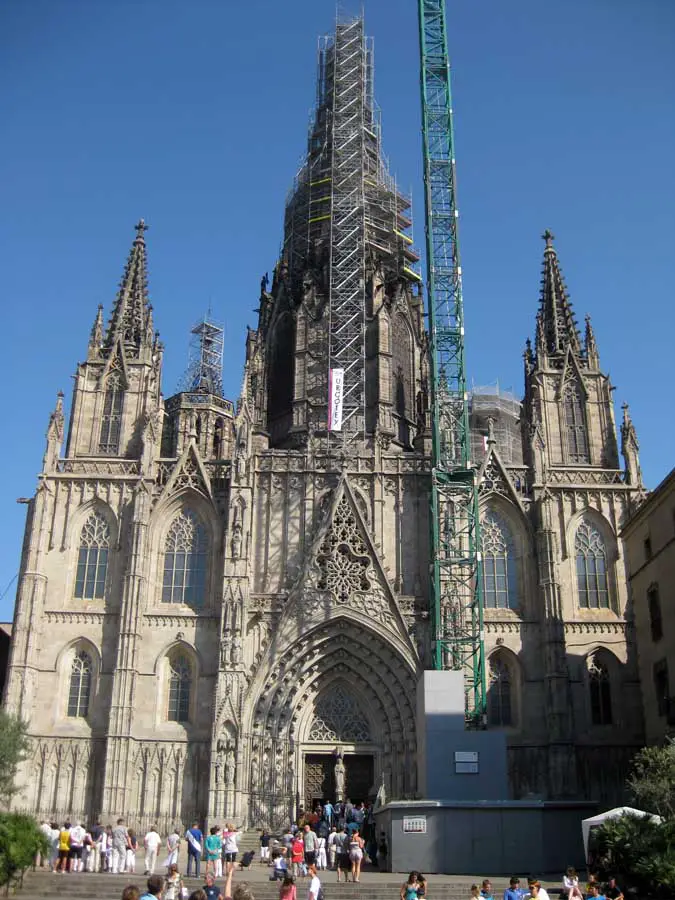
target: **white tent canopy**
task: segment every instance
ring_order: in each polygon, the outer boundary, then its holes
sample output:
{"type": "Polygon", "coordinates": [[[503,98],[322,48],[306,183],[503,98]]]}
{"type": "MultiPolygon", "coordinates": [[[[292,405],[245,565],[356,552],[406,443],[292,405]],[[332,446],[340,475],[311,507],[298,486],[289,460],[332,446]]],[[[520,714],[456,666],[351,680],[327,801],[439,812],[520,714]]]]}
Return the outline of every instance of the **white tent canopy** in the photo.
{"type": "Polygon", "coordinates": [[[592,828],[602,825],[605,820],[619,817],[628,814],[640,817],[650,817],[657,823],[661,823],[662,819],[657,815],[633,808],[624,806],[615,808],[592,817],[582,820],[582,834],[586,859],[588,860],[589,840],[592,828]]]}

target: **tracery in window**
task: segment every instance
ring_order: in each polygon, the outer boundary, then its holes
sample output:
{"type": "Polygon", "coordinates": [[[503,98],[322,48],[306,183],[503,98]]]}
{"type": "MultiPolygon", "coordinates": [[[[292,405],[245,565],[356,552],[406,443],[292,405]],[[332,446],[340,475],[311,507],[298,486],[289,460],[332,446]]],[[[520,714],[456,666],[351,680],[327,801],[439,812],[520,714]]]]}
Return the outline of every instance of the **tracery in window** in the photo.
{"type": "Polygon", "coordinates": [[[170,661],[169,672],[169,687],[167,720],[178,722],[189,722],[190,702],[190,697],[192,686],[192,670],[188,660],[183,654],[175,657],[170,661]]]}
{"type": "Polygon", "coordinates": [[[500,653],[491,655],[489,662],[488,707],[488,724],[495,727],[509,727],[514,724],[513,705],[513,699],[512,695],[513,687],[511,668],[500,653]]]}
{"type": "Polygon", "coordinates": [[[98,452],[110,455],[117,455],[119,451],[124,390],[123,378],[120,372],[114,371],[108,376],[106,382],[98,452]]]}
{"type": "Polygon", "coordinates": [[[164,561],[162,601],[166,603],[181,603],[192,606],[203,605],[206,586],[206,577],[208,542],[206,530],[192,511],[184,509],[174,520],[166,537],[164,561]]]}
{"type": "Polygon", "coordinates": [[[74,595],[77,599],[104,599],[110,544],[110,528],[108,522],[102,514],[96,512],[89,516],[81,529],[74,595]]]}
{"type": "Polygon", "coordinates": [[[315,717],[309,733],[309,740],[318,741],[347,743],[371,741],[370,726],[354,697],[343,687],[339,685],[333,689],[329,689],[320,699],[317,705],[315,717]]]}
{"type": "Polygon", "coordinates": [[[321,574],[318,585],[320,590],[330,590],[340,602],[347,602],[354,591],[364,592],[370,590],[371,584],[367,574],[371,563],[366,545],[359,531],[355,516],[344,495],[338,503],[332,524],[319,550],[317,560],[321,574]]]}
{"type": "Polygon", "coordinates": [[[607,725],[612,724],[612,710],[610,674],[607,665],[599,659],[597,653],[588,660],[591,717],[593,725],[607,725]]]}
{"type": "Polygon", "coordinates": [[[483,556],[484,602],[485,608],[500,609],[516,609],[520,604],[518,593],[518,572],[515,545],[511,529],[507,521],[494,510],[488,510],[481,522],[481,540],[483,556]]]}
{"type": "Polygon", "coordinates": [[[72,663],[69,687],[68,708],[67,713],[68,717],[83,718],[87,717],[89,709],[93,667],[91,657],[84,651],[79,651],[75,656],[72,663]]]}
{"type": "Polygon", "coordinates": [[[568,460],[572,463],[585,464],[590,462],[587,430],[584,413],[584,400],[580,385],[575,382],[569,382],[565,385],[564,394],[564,404],[565,426],[567,437],[568,460]]]}
{"type": "Polygon", "coordinates": [[[598,528],[591,522],[584,519],[578,526],[575,539],[575,546],[577,581],[580,608],[609,608],[609,597],[607,571],[606,548],[604,540],[598,528]]]}

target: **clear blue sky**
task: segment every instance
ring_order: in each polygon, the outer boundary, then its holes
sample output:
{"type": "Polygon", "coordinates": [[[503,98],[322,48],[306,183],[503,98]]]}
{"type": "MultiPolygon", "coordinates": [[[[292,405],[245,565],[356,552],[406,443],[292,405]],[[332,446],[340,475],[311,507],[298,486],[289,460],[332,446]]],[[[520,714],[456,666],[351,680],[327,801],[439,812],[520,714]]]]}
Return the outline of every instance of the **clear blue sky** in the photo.
{"type": "MultiPolygon", "coordinates": [[[[0,449],[0,593],[17,572],[25,511],[14,499],[34,492],[48,418],[58,388],[69,394],[75,365],[85,354],[89,330],[99,301],[109,310],[139,216],[149,221],[150,291],[165,348],[164,393],[170,396],[186,364],[189,328],[208,307],[227,324],[225,385],[230,398],[239,392],[246,323],[253,324],[260,276],[273,267],[281,238],[284,198],[304,149],[309,110],[313,101],[317,36],[331,29],[336,6],[327,0],[189,0],[5,0],[0,10],[1,222],[4,436],[0,449]]],[[[675,210],[675,3],[670,0],[453,0],[448,6],[455,105],[469,372],[475,381],[522,389],[522,350],[536,313],[544,227],[552,228],[578,319],[592,313],[603,364],[616,386],[616,402],[629,401],[640,439],[645,480],[653,487],[675,463],[674,350],[675,210]]],[[[400,185],[414,189],[418,244],[423,238],[416,0],[365,0],[366,24],[376,46],[376,93],[382,109],[385,148],[400,185]]],[[[13,586],[0,603],[0,619],[12,617],[13,586]]]]}

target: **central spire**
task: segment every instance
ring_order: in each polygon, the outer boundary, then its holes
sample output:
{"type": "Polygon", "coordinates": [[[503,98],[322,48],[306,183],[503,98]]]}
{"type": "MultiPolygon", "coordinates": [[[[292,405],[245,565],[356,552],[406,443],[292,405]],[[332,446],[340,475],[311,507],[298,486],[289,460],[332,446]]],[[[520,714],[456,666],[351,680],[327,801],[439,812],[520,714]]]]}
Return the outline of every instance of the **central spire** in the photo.
{"type": "Polygon", "coordinates": [[[410,208],[410,199],[398,190],[382,155],[380,122],[373,91],[373,44],[364,34],[363,20],[359,18],[338,24],[334,35],[323,38],[319,44],[317,102],[309,133],[306,159],[297,176],[286,206],[283,256],[276,275],[286,278],[291,305],[299,306],[310,289],[314,291],[314,309],[325,321],[326,410],[328,406],[328,372],[339,372],[343,387],[341,438],[350,439],[368,430],[366,419],[366,320],[373,302],[372,276],[377,269],[382,293],[402,278],[415,285],[421,280],[416,268],[419,256],[412,247],[410,208]]]}

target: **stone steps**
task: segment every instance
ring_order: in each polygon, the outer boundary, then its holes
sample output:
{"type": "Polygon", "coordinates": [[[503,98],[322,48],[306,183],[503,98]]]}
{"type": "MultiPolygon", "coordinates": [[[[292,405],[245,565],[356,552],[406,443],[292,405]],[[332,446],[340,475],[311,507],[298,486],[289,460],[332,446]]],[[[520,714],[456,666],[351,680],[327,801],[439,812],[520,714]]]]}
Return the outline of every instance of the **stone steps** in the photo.
{"type": "MultiPolygon", "coordinates": [[[[23,890],[18,893],[19,900],[95,900],[120,900],[123,888],[128,884],[133,883],[144,889],[146,880],[142,873],[117,875],[83,873],[62,875],[38,870],[26,874],[23,890]]],[[[397,896],[405,876],[381,873],[370,875],[364,872],[364,880],[359,884],[346,883],[336,884],[334,872],[323,872],[322,882],[327,900],[391,900],[397,896]]],[[[265,867],[259,866],[259,871],[237,872],[237,881],[248,881],[252,888],[256,900],[278,900],[279,892],[278,884],[267,880],[265,867]]],[[[430,892],[435,900],[467,900],[470,894],[471,880],[435,880],[432,875],[430,879],[430,892]]],[[[301,877],[298,881],[298,897],[303,900],[308,886],[308,880],[301,877]]],[[[203,878],[197,879],[184,879],[186,887],[191,891],[203,885],[203,878]]],[[[506,886],[505,879],[494,879],[495,896],[500,896],[506,886]]],[[[223,879],[218,881],[223,887],[223,879]]]]}

